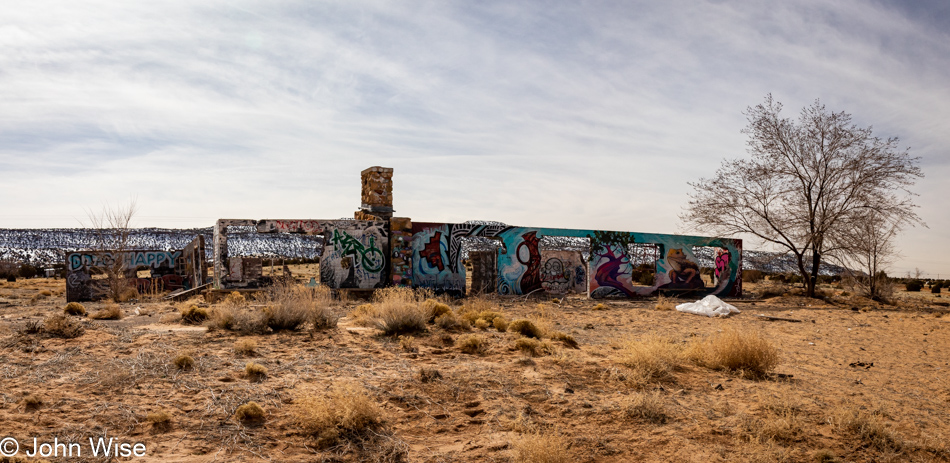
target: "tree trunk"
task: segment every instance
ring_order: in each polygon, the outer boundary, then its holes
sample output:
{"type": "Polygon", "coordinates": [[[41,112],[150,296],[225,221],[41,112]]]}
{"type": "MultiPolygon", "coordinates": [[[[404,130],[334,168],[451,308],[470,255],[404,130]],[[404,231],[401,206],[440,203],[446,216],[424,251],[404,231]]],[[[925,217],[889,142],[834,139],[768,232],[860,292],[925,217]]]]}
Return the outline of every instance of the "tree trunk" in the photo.
{"type": "Polygon", "coordinates": [[[815,297],[815,293],[819,271],[820,258],[820,254],[817,252],[812,252],[812,266],[811,273],[807,279],[808,280],[807,291],[807,297],[815,297]]]}

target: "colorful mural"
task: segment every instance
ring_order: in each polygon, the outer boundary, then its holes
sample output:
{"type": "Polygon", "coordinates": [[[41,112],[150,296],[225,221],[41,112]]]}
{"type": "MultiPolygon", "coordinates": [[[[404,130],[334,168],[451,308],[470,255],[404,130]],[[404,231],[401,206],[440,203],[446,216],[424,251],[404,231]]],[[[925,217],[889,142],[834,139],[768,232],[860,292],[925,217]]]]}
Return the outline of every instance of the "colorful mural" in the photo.
{"type": "MultiPolygon", "coordinates": [[[[499,239],[502,244],[497,260],[497,293],[502,294],[527,294],[544,288],[544,280],[550,272],[544,273],[545,253],[540,248],[540,239],[548,235],[590,239],[590,255],[583,272],[587,292],[592,298],[649,296],[661,291],[702,295],[709,294],[734,297],[741,294],[740,268],[741,240],[722,238],[592,230],[534,228],[462,224],[413,223],[413,263],[414,285],[433,288],[437,291],[460,295],[464,294],[465,269],[458,261],[461,238],[477,236],[499,239]],[[628,249],[633,243],[653,244],[659,252],[652,286],[632,281],[633,268],[628,249]],[[728,258],[723,260],[720,270],[720,278],[713,287],[707,287],[700,276],[698,260],[691,250],[695,246],[724,248],[728,258]]],[[[574,276],[581,274],[575,265],[574,276]]]]}

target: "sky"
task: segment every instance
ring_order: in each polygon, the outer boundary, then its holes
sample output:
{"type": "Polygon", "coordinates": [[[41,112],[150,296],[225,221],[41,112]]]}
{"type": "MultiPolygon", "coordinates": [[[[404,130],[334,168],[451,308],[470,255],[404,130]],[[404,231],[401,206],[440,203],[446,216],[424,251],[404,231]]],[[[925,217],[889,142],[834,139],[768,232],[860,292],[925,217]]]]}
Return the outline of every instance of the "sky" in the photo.
{"type": "Polygon", "coordinates": [[[0,23],[0,228],[76,227],[88,222],[89,212],[138,201],[134,227],[210,227],[218,218],[289,219],[351,217],[360,204],[360,170],[376,165],[394,168],[395,215],[429,222],[495,219],[512,225],[696,234],[679,220],[694,181],[713,175],[724,159],[747,158],[744,111],[772,94],[790,118],[817,99],[883,138],[898,137],[926,174],[912,189],[925,225],[903,231],[892,275],[918,269],[932,276],[950,277],[948,193],[950,163],[950,5],[945,0],[909,2],[895,0],[558,2],[554,1],[175,1],[147,2],[34,0],[3,9],[0,23]]]}

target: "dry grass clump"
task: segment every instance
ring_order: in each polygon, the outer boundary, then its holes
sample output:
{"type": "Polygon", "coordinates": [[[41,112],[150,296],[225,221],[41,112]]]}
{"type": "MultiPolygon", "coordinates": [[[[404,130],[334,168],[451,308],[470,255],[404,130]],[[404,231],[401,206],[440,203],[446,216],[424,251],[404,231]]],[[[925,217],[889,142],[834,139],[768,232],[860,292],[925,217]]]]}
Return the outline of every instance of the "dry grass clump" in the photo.
{"type": "Polygon", "coordinates": [[[235,353],[245,356],[249,356],[255,354],[257,346],[257,342],[252,339],[240,339],[234,342],[234,349],[235,353]]]}
{"type": "Polygon", "coordinates": [[[477,319],[474,324],[474,328],[484,331],[486,331],[491,325],[489,322],[483,319],[477,319]]]}
{"type": "Polygon", "coordinates": [[[533,322],[526,319],[518,319],[509,323],[506,331],[518,333],[525,337],[534,338],[541,338],[543,333],[533,322]]]}
{"type": "Polygon", "coordinates": [[[69,302],[64,308],[64,313],[68,315],[72,315],[83,316],[87,314],[85,307],[81,304],[77,302],[69,302]]]}
{"type": "Polygon", "coordinates": [[[110,304],[89,315],[90,318],[98,320],[118,320],[123,318],[123,313],[120,307],[116,304],[110,304]]]}
{"type": "Polygon", "coordinates": [[[264,380],[267,376],[268,371],[267,368],[259,364],[252,362],[248,362],[245,367],[245,375],[250,381],[255,382],[259,382],[264,380]]]}
{"type": "Polygon", "coordinates": [[[289,330],[296,330],[308,322],[312,322],[315,329],[324,329],[336,327],[338,317],[330,306],[332,300],[328,289],[312,289],[302,285],[288,284],[279,284],[271,287],[261,296],[261,301],[267,306],[264,310],[264,323],[274,331],[289,330]]]}
{"type": "Polygon", "coordinates": [[[402,335],[398,336],[398,340],[400,347],[403,351],[410,352],[414,352],[417,350],[414,344],[415,338],[410,335],[402,335]]]}
{"type": "Polygon", "coordinates": [[[689,357],[698,365],[713,369],[733,371],[747,378],[759,379],[765,377],[774,370],[780,360],[778,349],[758,331],[741,331],[730,329],[714,335],[704,341],[695,342],[690,348],[689,357]]]}
{"type": "Polygon", "coordinates": [[[506,332],[508,328],[509,324],[504,317],[498,317],[493,320],[492,324],[495,329],[500,332],[506,332]]]}
{"type": "Polygon", "coordinates": [[[474,355],[483,354],[487,349],[487,342],[484,337],[476,334],[460,336],[456,341],[456,346],[463,352],[474,355]]]}
{"type": "Polygon", "coordinates": [[[251,401],[239,406],[235,411],[234,417],[239,421],[245,424],[259,423],[264,421],[266,417],[265,413],[261,406],[255,402],[251,401]]]}
{"type": "Polygon", "coordinates": [[[670,311],[674,310],[675,306],[673,299],[660,295],[657,299],[655,306],[654,305],[655,310],[670,311]]]}
{"type": "Polygon", "coordinates": [[[622,404],[623,413],[626,418],[658,424],[665,424],[670,418],[664,403],[661,393],[658,391],[653,391],[649,393],[635,393],[622,404]]]}
{"type": "Polygon", "coordinates": [[[207,320],[209,315],[207,310],[196,305],[192,304],[192,305],[180,309],[181,319],[182,323],[195,325],[200,324],[207,320]]]}
{"type": "Polygon", "coordinates": [[[869,412],[857,406],[852,405],[839,407],[834,411],[829,421],[839,430],[847,433],[859,439],[863,444],[881,451],[901,451],[908,447],[908,443],[899,434],[892,430],[885,424],[883,416],[880,412],[869,412]]]}
{"type": "Polygon", "coordinates": [[[329,391],[323,394],[307,394],[296,399],[293,414],[297,425],[306,433],[316,438],[319,447],[324,448],[334,444],[341,439],[359,438],[381,427],[383,423],[383,411],[362,386],[350,383],[335,384],[329,391]]]}
{"type": "Polygon", "coordinates": [[[573,453],[570,449],[569,441],[566,437],[554,432],[538,432],[524,435],[514,443],[515,455],[515,461],[519,463],[570,463],[575,461],[573,453]]]}
{"type": "Polygon", "coordinates": [[[195,361],[193,357],[187,353],[179,353],[173,360],[173,364],[180,370],[189,370],[193,369],[195,365],[195,361]]]}
{"type": "Polygon", "coordinates": [[[26,411],[32,411],[38,409],[43,406],[44,402],[42,398],[38,396],[33,394],[29,394],[23,398],[22,402],[26,411]]]}
{"type": "Polygon", "coordinates": [[[323,330],[335,328],[337,326],[340,316],[332,306],[333,301],[331,291],[327,288],[321,287],[311,289],[313,305],[311,309],[310,320],[314,330],[323,330]]]}
{"type": "Polygon", "coordinates": [[[570,348],[576,349],[578,348],[578,344],[574,337],[570,335],[559,331],[555,331],[550,334],[550,339],[562,342],[566,346],[570,348]]]}
{"type": "Polygon", "coordinates": [[[419,372],[419,378],[422,383],[427,383],[442,379],[443,376],[439,370],[434,368],[422,368],[419,372]]]}
{"type": "Polygon", "coordinates": [[[452,309],[446,304],[433,299],[428,299],[423,302],[423,308],[427,311],[428,315],[428,321],[431,323],[435,321],[437,317],[447,313],[452,313],[452,309]]]}
{"type": "Polygon", "coordinates": [[[244,296],[237,292],[231,292],[223,302],[213,307],[208,313],[209,317],[205,324],[209,330],[222,329],[233,331],[243,334],[262,334],[268,331],[266,315],[263,311],[253,307],[249,307],[244,296]]]}
{"type": "MultiPolygon", "coordinates": [[[[68,339],[76,338],[84,334],[85,329],[79,321],[71,318],[64,314],[56,314],[46,318],[43,322],[42,331],[45,331],[48,335],[68,339]]],[[[36,332],[40,331],[38,326],[36,332]]]]}
{"type": "Polygon", "coordinates": [[[224,303],[235,305],[247,305],[247,301],[243,294],[237,291],[233,291],[225,297],[224,303]]]}
{"type": "Polygon", "coordinates": [[[514,344],[515,349],[519,350],[525,355],[535,357],[543,355],[552,351],[552,347],[549,343],[540,341],[536,339],[523,337],[516,340],[514,344]]]}
{"type": "Polygon", "coordinates": [[[428,311],[418,299],[418,295],[411,288],[397,287],[392,287],[377,292],[375,306],[378,316],[375,322],[375,327],[387,335],[397,335],[424,331],[429,315],[428,311]]]}
{"type": "Polygon", "coordinates": [[[635,373],[635,377],[643,382],[666,381],[673,381],[673,371],[681,369],[685,358],[683,347],[672,339],[651,335],[639,340],[630,339],[621,346],[620,353],[615,358],[616,362],[630,369],[635,373]]]}
{"type": "Polygon", "coordinates": [[[754,417],[746,414],[739,415],[739,435],[755,442],[764,443],[772,441],[786,443],[802,441],[805,433],[805,423],[803,419],[801,406],[795,403],[788,397],[775,398],[771,397],[761,401],[765,416],[754,417]]]}
{"type": "Polygon", "coordinates": [[[592,307],[592,310],[598,311],[601,310],[607,310],[607,306],[606,305],[602,303],[599,303],[592,307]]]}
{"type": "Polygon", "coordinates": [[[52,292],[49,290],[48,290],[45,289],[40,291],[40,295],[44,296],[42,297],[47,297],[52,296],[52,292]]]}
{"type": "Polygon", "coordinates": [[[172,417],[171,414],[163,410],[164,411],[151,412],[146,415],[146,421],[152,425],[153,429],[163,432],[170,430],[172,417]]]}
{"type": "Polygon", "coordinates": [[[369,327],[374,326],[375,320],[378,316],[378,312],[373,304],[360,304],[347,314],[347,315],[355,325],[369,327]]]}

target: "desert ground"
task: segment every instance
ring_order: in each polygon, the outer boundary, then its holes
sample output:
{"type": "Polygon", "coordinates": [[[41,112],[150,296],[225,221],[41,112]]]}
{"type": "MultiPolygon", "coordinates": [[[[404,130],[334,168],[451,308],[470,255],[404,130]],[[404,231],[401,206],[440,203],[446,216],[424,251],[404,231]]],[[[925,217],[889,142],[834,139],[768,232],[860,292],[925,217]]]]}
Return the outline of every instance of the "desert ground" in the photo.
{"type": "Polygon", "coordinates": [[[425,303],[425,294],[410,300],[310,299],[323,313],[340,315],[337,326],[248,331],[213,322],[225,309],[267,313],[275,301],[233,296],[212,303],[201,297],[175,302],[145,297],[117,304],[106,302],[83,303],[87,315],[65,315],[64,280],[42,278],[0,283],[0,434],[20,443],[19,459],[34,451],[32,442],[81,442],[81,455],[46,457],[50,461],[109,461],[88,449],[88,438],[109,437],[146,446],[143,457],[121,457],[117,461],[326,461],[496,462],[767,461],[950,461],[950,320],[939,294],[898,292],[891,306],[852,296],[841,288],[825,287],[825,300],[803,298],[788,286],[784,295],[760,300],[762,285],[747,284],[745,299],[730,301],[742,312],[727,318],[709,318],[671,310],[672,305],[693,300],[596,301],[581,297],[481,297],[425,303]],[[383,334],[380,309],[401,304],[440,313],[440,318],[402,336],[383,334]],[[771,352],[778,360],[761,370],[729,367],[708,355],[719,347],[745,339],[756,341],[743,355],[755,359],[771,352]],[[525,340],[522,333],[496,328],[519,319],[532,321],[539,339],[525,340]],[[93,319],[97,310],[116,311],[122,319],[93,319]],[[260,410],[240,406],[256,402],[260,410]]]}

